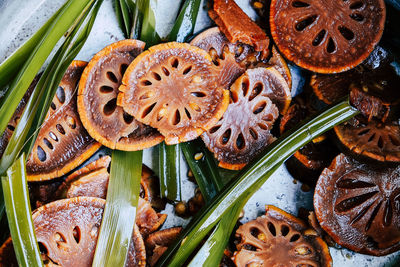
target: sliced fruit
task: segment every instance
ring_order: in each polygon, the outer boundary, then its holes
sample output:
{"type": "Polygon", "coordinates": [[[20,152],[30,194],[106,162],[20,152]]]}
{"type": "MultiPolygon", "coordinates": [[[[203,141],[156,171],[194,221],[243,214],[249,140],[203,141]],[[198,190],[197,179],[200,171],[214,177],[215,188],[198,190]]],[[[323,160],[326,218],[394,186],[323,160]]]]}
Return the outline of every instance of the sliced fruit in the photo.
{"type": "Polygon", "coordinates": [[[349,122],[344,123],[333,128],[337,137],[341,144],[343,144],[345,148],[358,155],[365,156],[365,157],[383,162],[400,162],[400,127],[398,122],[390,122],[384,123],[374,120],[367,122],[362,122],[361,117],[359,120],[355,119],[349,122]]]}
{"type": "Polygon", "coordinates": [[[28,181],[42,181],[62,176],[78,166],[90,157],[101,145],[91,138],[81,123],[76,107],[76,98],[77,92],[76,88],[83,70],[87,63],[82,61],[73,61],[67,70],[58,88],[46,118],[39,132],[28,160],[26,166],[28,177],[28,181]]]}
{"type": "Polygon", "coordinates": [[[322,172],[316,187],[314,197],[314,206],[316,215],[321,226],[339,245],[360,253],[378,256],[389,254],[400,249],[400,168],[379,168],[375,165],[362,163],[341,154],[334,159],[330,166],[322,172]]]}
{"type": "Polygon", "coordinates": [[[256,51],[262,52],[262,57],[267,58],[270,52],[269,49],[269,39],[261,28],[253,21],[244,12],[233,0],[214,0],[213,9],[209,10],[209,15],[215,22],[231,43],[239,42],[250,45],[254,47],[256,51]]]}
{"type": "Polygon", "coordinates": [[[282,1],[272,0],[270,11],[270,24],[272,36],[280,51],[291,61],[303,68],[320,73],[334,73],[346,71],[356,66],[366,59],[380,39],[383,32],[386,13],[384,0],[335,1],[287,0],[282,1]]]}
{"type": "Polygon", "coordinates": [[[0,266],[5,267],[19,267],[18,262],[15,256],[15,254],[12,242],[11,237],[7,239],[0,248],[0,266]]]}
{"type": "Polygon", "coordinates": [[[156,213],[156,212],[151,206],[149,202],[144,200],[140,197],[139,200],[136,218],[136,223],[138,226],[143,237],[145,238],[150,234],[158,230],[162,225],[165,221],[167,217],[167,214],[156,213]]]}
{"type": "Polygon", "coordinates": [[[279,115],[279,110],[284,111],[289,103],[291,98],[289,89],[285,81],[276,69],[272,68],[257,68],[247,70],[231,87],[231,102],[223,117],[218,123],[202,136],[203,141],[219,162],[219,166],[224,168],[236,170],[242,168],[268,145],[275,140],[270,131],[275,121],[279,115]]]}
{"type": "Polygon", "coordinates": [[[272,55],[268,62],[268,66],[273,67],[279,71],[284,78],[287,83],[289,88],[291,88],[292,84],[292,79],[290,70],[286,62],[278,51],[276,47],[273,44],[272,49],[272,55]]]}
{"type": "Polygon", "coordinates": [[[332,261],[328,247],[322,239],[301,220],[276,207],[268,205],[266,208],[266,214],[254,220],[240,226],[236,233],[236,237],[241,240],[237,245],[237,251],[233,258],[236,266],[308,266],[322,266],[320,267],[332,266],[332,261]]]}
{"type": "MultiPolygon", "coordinates": [[[[104,199],[87,197],[79,197],[67,199],[59,200],[45,205],[34,211],[32,217],[37,239],[42,256],[45,265],[78,266],[91,266],[93,259],[105,203],[104,199]]],[[[136,225],[132,235],[133,245],[130,246],[129,250],[134,250],[134,253],[130,252],[129,255],[135,255],[134,258],[128,257],[127,264],[137,264],[134,266],[145,266],[146,255],[143,240],[136,225]]]]}
{"type": "Polygon", "coordinates": [[[141,192],[140,196],[145,200],[150,202],[151,206],[157,210],[161,210],[165,209],[166,201],[160,197],[160,194],[159,179],[152,170],[145,165],[143,163],[142,167],[141,188],[141,192]]]}
{"type": "Polygon", "coordinates": [[[78,105],[78,110],[83,124],[91,136],[102,144],[112,149],[127,150],[141,150],[145,148],[151,147],[161,142],[163,138],[156,130],[140,123],[127,113],[120,107],[117,106],[117,99],[118,89],[121,84],[122,78],[128,66],[144,49],[145,43],[137,40],[128,40],[130,39],[116,42],[106,47],[95,55],[84,70],[79,86],[78,105]]]}
{"type": "Polygon", "coordinates": [[[123,79],[123,84],[120,88],[117,104],[127,112],[141,122],[158,129],[165,137],[165,141],[168,145],[193,140],[217,123],[227,108],[229,101],[229,91],[225,90],[216,83],[218,73],[216,72],[209,55],[203,50],[188,44],[171,42],[150,47],[148,51],[141,53],[129,66],[123,79]]]}
{"type": "Polygon", "coordinates": [[[182,230],[182,227],[174,227],[155,232],[149,235],[145,242],[146,247],[150,255],[148,262],[150,266],[154,266],[158,260],[179,235],[182,230]]]}

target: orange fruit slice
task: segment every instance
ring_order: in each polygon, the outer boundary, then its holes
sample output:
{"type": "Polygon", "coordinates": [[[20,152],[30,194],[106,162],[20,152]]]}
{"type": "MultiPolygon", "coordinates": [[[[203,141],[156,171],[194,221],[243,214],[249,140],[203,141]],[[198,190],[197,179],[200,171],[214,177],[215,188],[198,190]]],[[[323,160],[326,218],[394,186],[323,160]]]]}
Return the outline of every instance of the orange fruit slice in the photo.
{"type": "Polygon", "coordinates": [[[76,107],[77,92],[76,87],[87,62],[81,61],[73,61],[67,70],[61,81],[46,118],[40,130],[26,165],[28,177],[28,181],[40,181],[47,180],[64,175],[78,166],[86,160],[98,150],[101,145],[97,142],[87,133],[80,120],[76,107]]]}
{"type": "Polygon", "coordinates": [[[203,50],[188,44],[171,42],[151,47],[136,58],[128,68],[122,82],[117,104],[139,121],[157,129],[164,137],[167,145],[193,140],[217,123],[227,108],[229,100],[229,92],[217,85],[215,68],[209,55],[203,50]]]}
{"type": "Polygon", "coordinates": [[[140,123],[131,116],[125,112],[122,108],[117,106],[117,99],[118,89],[121,84],[122,78],[128,66],[143,50],[145,43],[137,40],[131,40],[129,39],[116,42],[104,48],[94,56],[85,69],[79,84],[78,105],[78,110],[83,124],[92,137],[102,144],[112,149],[127,150],[140,150],[151,147],[161,142],[163,138],[156,130],[140,123]]]}

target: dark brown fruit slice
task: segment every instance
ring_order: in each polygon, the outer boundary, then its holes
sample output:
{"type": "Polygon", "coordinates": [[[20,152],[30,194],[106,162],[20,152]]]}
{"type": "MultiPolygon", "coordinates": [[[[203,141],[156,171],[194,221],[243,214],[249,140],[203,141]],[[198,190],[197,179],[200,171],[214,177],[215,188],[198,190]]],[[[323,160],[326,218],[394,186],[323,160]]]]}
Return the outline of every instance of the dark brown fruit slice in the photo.
{"type": "Polygon", "coordinates": [[[314,206],[317,218],[322,228],[340,245],[360,253],[378,256],[389,254],[400,249],[400,167],[376,169],[373,165],[361,163],[340,153],[329,167],[322,172],[316,187],[314,197],[314,206]]]}
{"type": "Polygon", "coordinates": [[[272,36],[279,49],[287,58],[303,68],[320,73],[335,73],[348,70],[356,66],[366,59],[380,39],[383,32],[386,13],[385,5],[383,0],[324,1],[320,0],[313,1],[309,0],[286,0],[282,1],[272,0],[270,12],[270,24],[272,36]]]}
{"type": "Polygon", "coordinates": [[[240,226],[236,233],[236,237],[241,239],[237,246],[238,251],[234,255],[234,259],[236,266],[261,266],[322,266],[320,267],[332,266],[332,261],[328,247],[322,239],[301,220],[273,206],[268,205],[266,208],[266,214],[254,220],[240,226]]]}
{"type": "Polygon", "coordinates": [[[279,115],[279,110],[283,111],[290,102],[290,91],[284,79],[275,68],[257,68],[247,70],[231,87],[231,102],[223,117],[218,123],[202,136],[203,141],[219,162],[219,166],[224,168],[236,170],[242,168],[268,145],[275,140],[270,131],[275,121],[279,115]]]}
{"type": "Polygon", "coordinates": [[[195,139],[205,131],[211,128],[221,118],[229,103],[229,91],[225,90],[216,83],[218,73],[216,72],[209,55],[203,50],[188,44],[171,42],[150,47],[148,51],[142,52],[129,66],[123,79],[123,84],[120,88],[120,92],[118,96],[118,105],[123,107],[125,111],[141,122],[158,129],[165,136],[166,144],[175,144],[195,139]]]}
{"type": "Polygon", "coordinates": [[[341,144],[342,144],[349,150],[358,155],[361,155],[376,160],[384,162],[400,162],[400,127],[397,122],[390,122],[384,123],[373,120],[369,122],[364,122],[354,119],[353,121],[344,123],[335,127],[334,128],[335,133],[341,144]]]}
{"type": "MultiPolygon", "coordinates": [[[[104,199],[87,197],[76,197],[78,198],[64,199],[53,202],[41,207],[34,212],[32,217],[38,243],[44,260],[44,264],[52,264],[64,266],[91,266],[93,259],[105,203],[104,199]]],[[[130,251],[129,255],[135,255],[135,258],[128,257],[128,263],[141,266],[145,266],[146,255],[143,240],[136,225],[132,238],[134,246],[130,246],[130,250],[135,250],[134,254],[130,251]]]]}
{"type": "Polygon", "coordinates": [[[165,209],[166,201],[160,197],[159,188],[159,179],[152,170],[145,165],[142,165],[141,189],[141,191],[140,196],[145,200],[149,202],[150,202],[151,206],[157,210],[161,210],[165,209]]]}
{"type": "Polygon", "coordinates": [[[182,230],[182,227],[173,227],[175,228],[170,228],[158,231],[151,234],[148,237],[145,241],[146,248],[151,256],[147,259],[150,266],[154,266],[158,260],[179,235],[182,230]]]}
{"type": "Polygon", "coordinates": [[[254,47],[256,51],[262,52],[262,57],[267,58],[270,52],[269,49],[269,39],[261,28],[247,16],[247,14],[232,0],[214,0],[213,9],[209,10],[209,15],[215,22],[231,43],[239,42],[250,45],[254,47]]]}
{"type": "Polygon", "coordinates": [[[87,63],[82,61],[73,61],[68,68],[61,81],[46,118],[39,132],[26,166],[28,177],[28,181],[42,181],[62,176],[78,166],[90,157],[101,145],[97,142],[87,133],[80,120],[76,106],[76,100],[77,92],[76,88],[82,73],[87,63]]]}
{"type": "Polygon", "coordinates": [[[12,242],[11,237],[7,239],[0,248],[0,266],[3,267],[19,267],[18,262],[15,256],[15,254],[12,242]]]}
{"type": "Polygon", "coordinates": [[[151,206],[149,202],[144,200],[140,197],[139,200],[136,218],[136,223],[138,226],[143,237],[144,238],[145,238],[150,234],[158,230],[162,225],[165,221],[167,217],[167,214],[156,213],[156,212],[151,206]]]}
{"type": "Polygon", "coordinates": [[[121,84],[122,78],[128,66],[144,49],[145,43],[137,40],[131,40],[129,39],[116,42],[106,47],[94,56],[85,69],[79,84],[78,110],[83,124],[91,136],[102,144],[110,148],[115,149],[132,151],[151,147],[161,142],[164,138],[155,130],[148,126],[141,124],[130,115],[125,112],[122,108],[117,106],[117,99],[118,89],[121,84]]]}

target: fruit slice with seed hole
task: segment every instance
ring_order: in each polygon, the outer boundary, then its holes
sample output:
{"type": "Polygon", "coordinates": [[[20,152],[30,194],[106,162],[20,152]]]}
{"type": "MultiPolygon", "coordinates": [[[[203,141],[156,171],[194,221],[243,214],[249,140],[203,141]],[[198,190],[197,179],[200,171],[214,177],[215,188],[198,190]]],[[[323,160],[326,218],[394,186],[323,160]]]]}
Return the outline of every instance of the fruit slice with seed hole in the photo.
{"type": "Polygon", "coordinates": [[[400,127],[397,122],[390,122],[384,123],[373,120],[369,122],[362,122],[362,118],[360,116],[360,120],[355,119],[350,122],[344,123],[335,127],[334,130],[339,141],[346,149],[358,155],[383,162],[400,162],[400,127]]]}
{"type": "Polygon", "coordinates": [[[356,66],[366,59],[380,39],[383,32],[386,13],[385,5],[383,0],[326,1],[320,0],[315,1],[307,0],[286,0],[282,1],[271,0],[270,16],[271,34],[280,51],[289,59],[301,67],[320,73],[335,73],[348,70],[356,66]]]}
{"type": "Polygon", "coordinates": [[[141,150],[145,148],[151,147],[161,142],[163,138],[156,130],[140,123],[131,116],[125,112],[122,108],[117,106],[117,100],[118,88],[121,84],[121,80],[128,66],[144,49],[145,43],[137,40],[121,40],[106,47],[95,55],[86,67],[79,85],[78,110],[84,126],[92,137],[109,148],[129,151],[136,150],[141,150]]]}
{"type": "Polygon", "coordinates": [[[125,111],[141,122],[158,129],[165,136],[166,144],[174,144],[195,139],[201,134],[215,125],[227,108],[229,100],[229,92],[216,84],[217,73],[209,55],[203,50],[188,44],[172,42],[151,47],[148,51],[144,52],[137,57],[128,68],[123,80],[118,97],[118,105],[123,107],[125,111]]]}
{"type": "Polygon", "coordinates": [[[9,267],[19,267],[18,262],[16,258],[12,241],[10,236],[5,242],[4,242],[0,248],[0,266],[9,267]]]}
{"type": "Polygon", "coordinates": [[[42,181],[62,176],[78,166],[90,157],[101,145],[97,142],[87,133],[80,120],[76,107],[76,102],[77,92],[76,88],[82,73],[87,63],[82,61],[73,61],[66,71],[55,96],[53,102],[55,109],[50,108],[46,118],[39,132],[26,166],[28,177],[28,181],[42,181]]]}
{"type": "Polygon", "coordinates": [[[162,255],[174,241],[178,237],[182,230],[182,227],[174,227],[155,232],[151,234],[146,238],[145,243],[149,256],[148,263],[149,261],[150,266],[154,266],[158,260],[162,255]]]}
{"type": "Polygon", "coordinates": [[[36,85],[40,78],[41,74],[38,74],[34,79],[18,105],[17,108],[9,122],[5,130],[0,139],[0,159],[3,155],[3,154],[14,131],[27,103],[36,85]]]}
{"type": "MultiPolygon", "coordinates": [[[[34,211],[32,217],[37,239],[45,265],[78,266],[91,266],[93,259],[105,203],[104,199],[87,197],[78,197],[76,198],[65,199],[52,202],[34,211]]],[[[126,266],[145,266],[146,257],[144,243],[136,225],[135,225],[129,250],[126,266]]]]}
{"type": "Polygon", "coordinates": [[[334,160],[330,166],[322,172],[316,187],[314,197],[314,206],[316,215],[321,226],[339,245],[360,253],[378,256],[389,254],[400,249],[400,167],[390,168],[379,168],[375,165],[362,163],[340,153],[334,160]]]}
{"type": "Polygon", "coordinates": [[[236,232],[236,238],[240,239],[236,246],[238,251],[234,252],[234,259],[236,266],[242,267],[255,265],[259,266],[323,266],[325,267],[332,266],[332,259],[330,255],[328,247],[324,241],[318,236],[314,230],[309,229],[306,223],[299,219],[274,206],[266,205],[266,214],[254,220],[240,226],[236,232]]]}
{"type": "Polygon", "coordinates": [[[283,110],[291,98],[289,89],[285,81],[278,71],[273,68],[257,68],[247,70],[246,73],[239,77],[231,87],[231,102],[222,119],[213,127],[208,131],[202,135],[203,141],[219,162],[219,166],[224,168],[236,170],[242,168],[252,159],[257,155],[269,144],[275,140],[270,131],[275,121],[279,115],[279,107],[283,110]]]}
{"type": "Polygon", "coordinates": [[[246,14],[233,0],[215,0],[214,2],[213,9],[209,9],[209,16],[218,25],[220,29],[231,43],[239,42],[253,46],[256,51],[262,52],[262,57],[267,58],[270,52],[269,47],[270,42],[264,31],[253,21],[246,14]]]}

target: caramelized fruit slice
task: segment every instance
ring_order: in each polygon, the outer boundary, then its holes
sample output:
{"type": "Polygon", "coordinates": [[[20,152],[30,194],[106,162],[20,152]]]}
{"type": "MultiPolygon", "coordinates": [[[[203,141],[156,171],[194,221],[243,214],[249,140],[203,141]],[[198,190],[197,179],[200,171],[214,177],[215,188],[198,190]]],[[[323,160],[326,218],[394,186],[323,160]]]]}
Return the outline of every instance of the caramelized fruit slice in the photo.
{"type": "Polygon", "coordinates": [[[123,150],[141,150],[145,148],[151,147],[161,142],[164,138],[155,130],[148,126],[141,124],[130,115],[125,112],[122,108],[117,106],[117,99],[118,89],[121,84],[122,78],[128,66],[144,49],[145,43],[137,40],[121,40],[106,47],[94,56],[85,69],[79,84],[78,107],[79,114],[83,124],[93,138],[109,148],[123,150]]]}
{"type": "Polygon", "coordinates": [[[67,70],[62,79],[45,120],[39,132],[26,166],[28,177],[28,181],[42,181],[62,176],[78,166],[90,157],[101,145],[91,138],[81,123],[76,106],[76,98],[77,92],[76,88],[82,73],[87,63],[82,61],[73,61],[67,70]]]}
{"type": "Polygon", "coordinates": [[[243,168],[247,163],[259,153],[269,144],[275,140],[270,131],[275,121],[279,115],[279,109],[284,110],[291,98],[289,89],[285,81],[278,71],[273,68],[257,68],[247,70],[231,87],[231,102],[222,119],[213,127],[209,131],[202,135],[202,139],[210,151],[213,152],[221,167],[235,170],[243,168]]]}
{"type": "Polygon", "coordinates": [[[118,97],[118,105],[123,107],[125,111],[141,122],[156,128],[164,135],[166,144],[174,144],[195,139],[205,131],[211,128],[221,118],[229,103],[229,92],[216,84],[217,73],[209,55],[203,50],[188,44],[172,42],[151,47],[137,57],[127,69],[118,97]]]}
{"type": "Polygon", "coordinates": [[[155,232],[149,235],[145,242],[146,248],[150,255],[148,262],[150,266],[154,266],[158,260],[179,235],[182,230],[182,227],[174,227],[155,232]]]}
{"type": "Polygon", "coordinates": [[[361,253],[379,256],[388,254],[400,249],[400,167],[378,169],[371,165],[361,163],[340,153],[334,160],[330,166],[322,172],[316,187],[314,197],[314,206],[316,215],[321,226],[339,245],[361,253]]]}
{"type": "Polygon", "coordinates": [[[247,16],[239,6],[232,0],[214,0],[213,9],[209,10],[209,15],[215,22],[231,43],[239,42],[250,45],[254,47],[256,51],[262,52],[262,57],[267,58],[269,54],[269,39],[261,28],[247,16]]]}
{"type": "MultiPolygon", "coordinates": [[[[35,228],[36,235],[45,265],[78,266],[91,266],[93,259],[105,203],[104,199],[87,197],[76,197],[78,198],[65,199],[52,202],[41,207],[34,212],[32,217],[35,228]]],[[[143,240],[136,225],[132,237],[133,243],[128,250],[134,250],[135,252],[129,252],[129,255],[134,255],[134,258],[129,257],[127,263],[139,266],[145,266],[146,255],[143,240]]]]}
{"type": "Polygon", "coordinates": [[[287,0],[281,1],[271,0],[270,18],[271,34],[280,51],[290,60],[302,67],[312,71],[323,73],[333,73],[345,71],[356,66],[366,59],[380,39],[383,32],[386,12],[384,0],[353,0],[349,1],[297,0],[287,0]]]}
{"type": "Polygon", "coordinates": [[[376,160],[384,162],[400,162],[400,127],[397,122],[390,122],[384,123],[373,120],[367,123],[363,123],[354,119],[357,123],[346,122],[333,128],[339,141],[348,149],[358,155],[361,155],[376,160]]]}
{"type": "Polygon", "coordinates": [[[234,255],[234,259],[236,266],[265,266],[307,266],[320,267],[332,266],[332,261],[328,247],[322,239],[301,220],[273,206],[266,206],[266,214],[254,220],[240,226],[236,233],[236,237],[240,238],[240,242],[237,246],[238,251],[234,255]]]}

